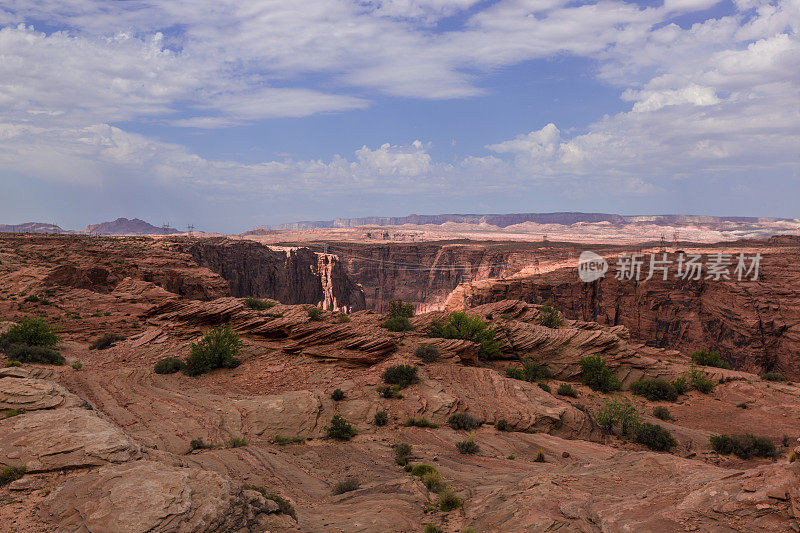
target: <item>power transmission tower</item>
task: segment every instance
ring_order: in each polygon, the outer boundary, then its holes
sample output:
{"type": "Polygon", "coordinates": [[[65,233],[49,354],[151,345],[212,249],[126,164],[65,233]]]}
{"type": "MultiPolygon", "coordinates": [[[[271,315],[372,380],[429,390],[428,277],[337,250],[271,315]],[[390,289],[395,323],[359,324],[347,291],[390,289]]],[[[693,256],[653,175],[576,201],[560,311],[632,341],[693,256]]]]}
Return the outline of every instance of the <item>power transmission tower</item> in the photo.
{"type": "Polygon", "coordinates": [[[188,224],[187,227],[187,229],[190,237],[191,235],[192,237],[195,226],[192,224],[188,224]]]}

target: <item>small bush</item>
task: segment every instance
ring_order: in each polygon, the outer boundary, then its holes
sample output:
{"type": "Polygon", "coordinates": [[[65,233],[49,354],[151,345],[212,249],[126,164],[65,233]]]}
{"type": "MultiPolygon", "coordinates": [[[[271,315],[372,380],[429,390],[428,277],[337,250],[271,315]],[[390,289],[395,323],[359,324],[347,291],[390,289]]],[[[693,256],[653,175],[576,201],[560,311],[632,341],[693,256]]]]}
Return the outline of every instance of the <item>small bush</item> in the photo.
{"type": "Polygon", "coordinates": [[[723,359],[719,351],[714,350],[710,351],[705,348],[693,353],[691,357],[692,361],[698,365],[715,367],[725,369],[731,369],[731,365],[723,359]]]}
{"type": "Polygon", "coordinates": [[[653,410],[653,416],[661,420],[667,421],[671,419],[671,415],[669,409],[663,406],[656,406],[653,410]]]}
{"type": "Polygon", "coordinates": [[[408,302],[404,302],[401,300],[396,299],[388,302],[386,314],[391,318],[399,317],[410,318],[414,316],[414,308],[412,303],[408,302]]]}
{"type": "Polygon", "coordinates": [[[414,329],[414,327],[408,318],[401,316],[396,317],[392,317],[388,318],[382,323],[382,327],[386,329],[391,332],[401,332],[410,331],[414,329]]]}
{"type": "Polygon", "coordinates": [[[544,450],[539,449],[537,453],[536,457],[533,462],[538,462],[542,463],[545,462],[545,455],[543,451],[544,450]]]}
{"type": "Polygon", "coordinates": [[[406,443],[398,443],[392,446],[394,450],[396,463],[401,466],[406,466],[409,462],[409,458],[413,452],[413,449],[411,445],[406,443]]]}
{"type": "Polygon", "coordinates": [[[354,429],[344,418],[339,415],[334,415],[331,421],[331,425],[325,429],[329,438],[346,441],[351,439],[356,433],[354,429]]]}
{"type": "Polygon", "coordinates": [[[422,463],[414,466],[411,472],[412,475],[416,476],[421,477],[426,474],[431,473],[438,473],[437,469],[429,464],[422,463]]]}
{"type": "Polygon", "coordinates": [[[5,419],[20,415],[25,411],[21,409],[7,409],[4,414],[3,418],[5,419]]]}
{"type": "Polygon", "coordinates": [[[331,399],[334,401],[340,401],[344,399],[345,397],[345,393],[339,388],[338,388],[333,391],[331,395],[331,399]]]}
{"type": "Polygon", "coordinates": [[[574,398],[578,398],[578,394],[574,387],[566,383],[561,383],[557,391],[557,394],[574,398]]]}
{"type": "Polygon", "coordinates": [[[445,489],[447,485],[444,480],[438,472],[434,471],[425,474],[421,476],[421,480],[425,486],[430,492],[439,493],[445,489]]]}
{"type": "Polygon", "coordinates": [[[158,361],[154,367],[154,372],[157,374],[172,374],[178,372],[182,370],[184,366],[184,361],[177,357],[168,357],[158,361]]]}
{"type": "Polygon", "coordinates": [[[349,492],[357,490],[360,488],[360,482],[357,478],[353,477],[349,477],[344,480],[339,482],[334,486],[333,491],[333,495],[340,495],[349,492]]]}
{"type": "Polygon", "coordinates": [[[430,522],[425,524],[424,533],[442,533],[443,530],[438,526],[430,522]]]}
{"type": "Polygon", "coordinates": [[[480,345],[478,356],[485,359],[493,359],[500,356],[500,344],[495,338],[495,330],[479,317],[473,317],[464,312],[454,311],[449,317],[447,322],[435,321],[430,325],[428,333],[430,337],[439,338],[469,340],[480,345]]]}
{"type": "Polygon", "coordinates": [[[483,423],[465,412],[459,412],[450,416],[447,423],[453,430],[463,430],[470,431],[478,428],[483,423]]]}
{"type": "Polygon", "coordinates": [[[495,424],[495,428],[499,431],[511,431],[511,427],[507,420],[503,419],[498,419],[495,424]]]}
{"type": "Polygon", "coordinates": [[[703,394],[709,394],[715,389],[715,381],[704,371],[692,365],[689,370],[689,377],[692,387],[703,394]]]}
{"type": "Polygon", "coordinates": [[[341,314],[336,317],[336,318],[334,322],[337,323],[349,323],[351,320],[349,315],[345,314],[341,314]]]}
{"type": "Polygon", "coordinates": [[[710,443],[713,449],[718,453],[727,455],[732,453],[738,457],[743,459],[747,459],[754,456],[759,457],[773,458],[777,456],[777,451],[775,445],[772,440],[766,437],[757,437],[751,434],[736,434],[730,435],[724,434],[710,437],[710,443]]]}
{"type": "Polygon", "coordinates": [[[5,363],[5,367],[7,368],[12,367],[21,367],[22,363],[20,361],[16,360],[10,360],[5,363]]]}
{"type": "Polygon", "coordinates": [[[90,345],[89,350],[103,350],[114,346],[116,342],[126,339],[121,335],[113,333],[105,333],[99,337],[90,345]]]}
{"type": "Polygon", "coordinates": [[[668,451],[673,447],[677,445],[677,443],[668,430],[658,425],[648,423],[644,423],[637,426],[635,433],[635,441],[644,445],[653,450],[660,451],[668,451]]]}
{"type": "Polygon", "coordinates": [[[461,505],[461,501],[456,494],[452,489],[446,488],[440,492],[438,503],[439,509],[444,512],[448,512],[455,509],[459,508],[461,505]]]}
{"type": "Polygon", "coordinates": [[[214,445],[205,443],[202,438],[197,438],[199,439],[194,439],[190,442],[190,446],[192,450],[205,449],[210,449],[215,447],[214,445]]]}
{"type": "Polygon", "coordinates": [[[378,393],[381,397],[389,399],[396,398],[402,398],[402,395],[398,394],[395,388],[389,386],[383,385],[385,386],[380,386],[376,389],[378,393]]]}
{"type": "Polygon", "coordinates": [[[404,388],[410,385],[417,380],[418,367],[409,365],[395,365],[387,368],[382,374],[382,378],[385,383],[394,384],[404,388]]]}
{"type": "Polygon", "coordinates": [[[22,318],[20,322],[12,326],[6,333],[0,334],[0,347],[10,345],[41,346],[53,346],[59,343],[60,339],[55,330],[48,322],[41,318],[22,318]]]}
{"type": "Polygon", "coordinates": [[[243,299],[243,304],[247,307],[254,310],[265,310],[275,306],[276,304],[273,302],[254,297],[247,297],[243,299]]]}
{"type": "Polygon", "coordinates": [[[377,426],[386,426],[388,422],[388,412],[384,410],[375,413],[374,418],[374,424],[377,426]]]}
{"type": "Polygon", "coordinates": [[[631,393],[642,396],[651,401],[668,401],[673,402],[677,400],[678,394],[672,384],[662,379],[649,379],[647,380],[641,379],[631,384],[631,393]]]}
{"type": "Polygon", "coordinates": [[[315,307],[311,307],[307,309],[307,316],[310,321],[322,321],[323,312],[321,308],[315,307]]]}
{"type": "Polygon", "coordinates": [[[430,421],[424,417],[409,417],[406,421],[404,425],[407,427],[436,428],[440,427],[438,425],[430,421]]]}
{"type": "Polygon", "coordinates": [[[776,372],[767,372],[762,375],[761,378],[763,380],[777,382],[784,382],[788,380],[783,374],[776,372]]]}
{"type": "Polygon", "coordinates": [[[62,365],[65,363],[65,358],[54,348],[47,346],[34,346],[15,344],[6,349],[6,354],[10,360],[22,363],[32,363],[62,365]]]}
{"type": "Polygon", "coordinates": [[[515,460],[516,458],[517,457],[513,454],[511,454],[507,456],[507,459],[510,460],[515,460]]]}
{"type": "Polygon", "coordinates": [[[474,441],[474,435],[470,434],[466,440],[455,443],[460,454],[475,454],[479,452],[480,448],[474,441]]]}
{"type": "Polygon", "coordinates": [[[557,328],[564,323],[560,313],[552,307],[548,301],[540,307],[537,317],[537,321],[542,325],[549,328],[557,328]]]}
{"type": "Polygon", "coordinates": [[[75,370],[81,370],[83,365],[82,362],[78,361],[76,361],[70,366],[75,370]]]}
{"type": "Polygon", "coordinates": [[[788,461],[791,463],[793,463],[798,460],[799,457],[800,459],[800,453],[799,455],[796,451],[792,451],[789,455],[788,457],[788,461]]]}
{"type": "Polygon", "coordinates": [[[589,386],[594,390],[604,392],[608,392],[619,389],[621,385],[620,381],[606,364],[602,357],[597,355],[580,358],[580,363],[582,374],[583,383],[589,386]]]}
{"type": "Polygon", "coordinates": [[[546,392],[551,393],[552,389],[551,388],[548,384],[543,381],[536,382],[540,389],[544,390],[546,392]]]}
{"type": "Polygon", "coordinates": [[[439,351],[437,347],[432,345],[425,345],[425,344],[418,347],[415,351],[414,355],[419,358],[426,363],[433,363],[438,359],[439,355],[439,351]]]}
{"type": "Polygon", "coordinates": [[[672,387],[678,395],[684,394],[688,390],[688,386],[686,377],[681,377],[676,379],[671,382],[672,387]]]}
{"type": "Polygon", "coordinates": [[[228,444],[230,448],[234,448],[243,447],[248,445],[248,441],[243,437],[232,437],[229,442],[228,444]]]}
{"type": "Polygon", "coordinates": [[[632,435],[636,428],[641,423],[641,419],[635,407],[626,399],[607,399],[595,415],[595,419],[598,424],[609,433],[613,433],[615,427],[619,426],[621,434],[627,436],[632,435]]]}
{"type": "Polygon", "coordinates": [[[240,363],[236,357],[243,344],[237,335],[228,325],[211,329],[205,334],[201,340],[191,345],[190,354],[185,364],[184,371],[187,375],[196,376],[217,368],[234,368],[240,363]]]}
{"type": "Polygon", "coordinates": [[[3,486],[17,480],[22,478],[26,471],[26,466],[19,467],[11,466],[7,466],[0,471],[0,486],[3,486]]]}
{"type": "Polygon", "coordinates": [[[525,381],[525,376],[523,370],[520,368],[506,368],[506,377],[519,380],[525,381]]]}
{"type": "Polygon", "coordinates": [[[306,439],[301,436],[297,436],[285,437],[280,435],[276,435],[273,440],[275,444],[282,446],[290,444],[301,444],[305,443],[306,439]]]}
{"type": "Polygon", "coordinates": [[[246,484],[242,487],[246,490],[252,490],[260,492],[266,499],[274,501],[278,505],[280,513],[290,516],[296,520],[297,519],[296,512],[292,504],[287,500],[275,493],[266,491],[265,487],[246,484]]]}

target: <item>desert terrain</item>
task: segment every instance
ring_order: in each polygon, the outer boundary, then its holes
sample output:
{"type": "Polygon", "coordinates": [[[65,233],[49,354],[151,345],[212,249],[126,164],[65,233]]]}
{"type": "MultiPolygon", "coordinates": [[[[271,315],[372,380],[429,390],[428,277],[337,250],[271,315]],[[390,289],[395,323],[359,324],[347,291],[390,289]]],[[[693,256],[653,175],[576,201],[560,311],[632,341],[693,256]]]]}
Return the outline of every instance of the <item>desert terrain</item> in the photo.
{"type": "Polygon", "coordinates": [[[519,239],[510,237],[440,229],[419,239],[365,237],[369,227],[269,230],[231,237],[167,236],[115,237],[15,234],[0,235],[0,333],[9,337],[34,318],[56,330],[62,363],[17,362],[9,344],[0,362],[0,465],[9,475],[0,490],[0,529],[7,531],[311,531],[315,532],[666,531],[800,531],[800,385],[800,238],[731,235],[663,242],[653,235],[628,239],[519,239]],[[616,280],[612,274],[588,284],[577,278],[577,256],[587,248],[612,261],[627,253],[762,254],[758,280],[616,280]],[[164,359],[186,360],[208,332],[225,326],[240,340],[235,363],[200,373],[154,371],[164,359]],[[753,435],[754,446],[724,446],[724,436],[753,435]],[[696,357],[702,349],[722,355],[715,364],[696,357]],[[449,328],[465,312],[472,328],[449,328]]]}

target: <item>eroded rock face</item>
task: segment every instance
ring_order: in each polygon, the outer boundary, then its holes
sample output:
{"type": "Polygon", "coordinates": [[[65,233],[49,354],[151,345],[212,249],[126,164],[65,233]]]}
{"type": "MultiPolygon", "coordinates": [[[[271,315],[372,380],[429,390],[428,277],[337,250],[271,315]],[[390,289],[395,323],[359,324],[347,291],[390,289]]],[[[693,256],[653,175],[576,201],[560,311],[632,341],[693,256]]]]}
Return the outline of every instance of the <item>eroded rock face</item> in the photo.
{"type": "Polygon", "coordinates": [[[82,476],[69,479],[49,496],[42,514],[45,519],[57,521],[59,531],[115,532],[125,533],[174,532],[261,531],[263,527],[257,527],[269,512],[276,512],[275,505],[252,491],[244,491],[217,473],[196,468],[178,468],[151,461],[142,460],[121,465],[108,466],[82,476]]]}
{"type": "Polygon", "coordinates": [[[51,381],[24,377],[10,377],[0,377],[0,410],[11,409],[30,411],[60,407],[76,407],[81,405],[82,401],[63,387],[51,381]]]}
{"type": "Polygon", "coordinates": [[[38,472],[125,462],[141,456],[140,448],[119,429],[90,410],[79,408],[63,408],[38,411],[0,420],[0,465],[26,465],[28,472],[38,472]]]}

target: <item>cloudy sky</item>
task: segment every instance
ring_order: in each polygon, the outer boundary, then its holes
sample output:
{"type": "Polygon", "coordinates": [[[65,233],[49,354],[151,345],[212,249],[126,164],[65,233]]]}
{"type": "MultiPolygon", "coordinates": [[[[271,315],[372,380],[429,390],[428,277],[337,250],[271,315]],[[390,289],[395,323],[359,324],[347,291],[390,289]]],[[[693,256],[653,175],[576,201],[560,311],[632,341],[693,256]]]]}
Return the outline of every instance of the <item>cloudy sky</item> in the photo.
{"type": "Polygon", "coordinates": [[[800,0],[647,0],[642,2],[539,0],[0,0],[0,224],[39,220],[73,228],[122,216],[228,232],[288,221],[374,215],[572,211],[800,216],[800,0]]]}

